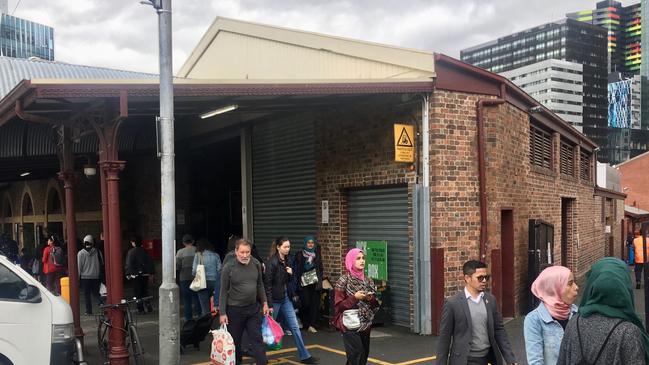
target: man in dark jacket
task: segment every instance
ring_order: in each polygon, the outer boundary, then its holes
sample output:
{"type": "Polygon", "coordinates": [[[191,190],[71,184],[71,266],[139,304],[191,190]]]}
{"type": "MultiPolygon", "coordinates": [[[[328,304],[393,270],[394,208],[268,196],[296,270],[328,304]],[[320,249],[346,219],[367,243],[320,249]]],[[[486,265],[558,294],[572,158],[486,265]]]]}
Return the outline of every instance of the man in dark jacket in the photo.
{"type": "Polygon", "coordinates": [[[495,297],[485,291],[487,282],[490,277],[487,272],[486,264],[473,260],[469,260],[463,266],[464,279],[466,284],[464,290],[445,300],[442,313],[441,326],[437,347],[437,364],[444,365],[486,365],[490,363],[496,365],[503,365],[503,356],[507,364],[516,364],[516,360],[502,323],[502,317],[498,311],[495,297]]]}
{"type": "MultiPolygon", "coordinates": [[[[128,279],[134,280],[134,296],[137,298],[143,298],[149,296],[148,291],[148,284],[154,273],[153,262],[146,250],[142,246],[142,240],[138,237],[133,237],[129,240],[132,246],[126,255],[125,274],[128,279]]],[[[146,303],[138,302],[137,307],[139,314],[145,314],[145,306],[146,308],[146,312],[152,312],[153,310],[152,306],[148,300],[146,303]]]]}

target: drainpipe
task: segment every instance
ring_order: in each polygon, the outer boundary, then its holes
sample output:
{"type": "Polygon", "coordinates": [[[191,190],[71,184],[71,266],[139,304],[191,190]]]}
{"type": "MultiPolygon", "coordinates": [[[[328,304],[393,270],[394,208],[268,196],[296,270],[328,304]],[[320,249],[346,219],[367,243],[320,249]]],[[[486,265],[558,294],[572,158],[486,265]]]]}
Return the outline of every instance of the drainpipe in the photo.
{"type": "MultiPolygon", "coordinates": [[[[481,262],[486,260],[487,238],[487,226],[488,222],[487,215],[486,169],[485,154],[485,140],[484,117],[484,108],[504,104],[505,100],[501,98],[496,99],[490,98],[481,98],[476,103],[477,125],[478,157],[480,209],[480,243],[479,248],[480,258],[481,262]]],[[[504,96],[504,83],[501,87],[501,96],[504,96]]]]}

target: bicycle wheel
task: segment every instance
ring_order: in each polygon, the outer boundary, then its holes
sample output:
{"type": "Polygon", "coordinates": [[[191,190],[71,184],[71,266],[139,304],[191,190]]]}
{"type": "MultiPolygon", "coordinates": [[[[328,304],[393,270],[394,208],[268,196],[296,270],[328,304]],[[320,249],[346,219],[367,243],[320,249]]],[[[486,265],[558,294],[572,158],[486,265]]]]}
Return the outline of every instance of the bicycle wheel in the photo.
{"type": "Polygon", "coordinates": [[[104,318],[99,320],[97,328],[97,340],[98,348],[103,360],[108,360],[108,327],[109,327],[104,318]]]}
{"type": "Polygon", "coordinates": [[[136,326],[132,324],[128,327],[129,336],[129,340],[131,351],[134,361],[136,365],[144,365],[143,351],[137,330],[136,326]]]}

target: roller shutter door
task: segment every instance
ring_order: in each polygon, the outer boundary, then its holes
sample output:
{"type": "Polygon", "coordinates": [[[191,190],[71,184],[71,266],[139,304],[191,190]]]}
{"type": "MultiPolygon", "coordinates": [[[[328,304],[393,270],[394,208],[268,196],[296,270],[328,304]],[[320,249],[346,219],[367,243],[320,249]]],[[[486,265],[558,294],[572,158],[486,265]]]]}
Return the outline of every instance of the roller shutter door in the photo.
{"type": "Polygon", "coordinates": [[[355,247],[356,241],[363,241],[372,240],[387,241],[388,257],[388,283],[391,293],[391,315],[393,323],[410,327],[410,278],[411,272],[409,265],[410,255],[408,237],[408,192],[407,187],[395,187],[350,191],[348,197],[348,243],[350,247],[355,247]]]}
{"type": "Polygon", "coordinates": [[[272,239],[280,235],[286,235],[293,244],[293,252],[302,247],[303,237],[316,234],[315,158],[314,137],[314,127],[312,119],[307,116],[269,122],[253,126],[252,135],[252,167],[253,223],[254,241],[262,257],[267,258],[272,239]]]}

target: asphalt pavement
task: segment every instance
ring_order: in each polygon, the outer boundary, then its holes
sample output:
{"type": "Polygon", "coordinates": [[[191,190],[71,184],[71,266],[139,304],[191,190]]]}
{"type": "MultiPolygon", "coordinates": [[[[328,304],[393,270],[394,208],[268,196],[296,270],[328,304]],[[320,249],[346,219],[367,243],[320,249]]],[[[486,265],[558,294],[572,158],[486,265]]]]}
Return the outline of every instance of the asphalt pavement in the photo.
{"type": "MultiPolygon", "coordinates": [[[[437,337],[412,334],[405,328],[397,326],[375,327],[372,332],[370,356],[369,364],[388,365],[434,364],[437,337]]],[[[340,334],[323,324],[318,333],[302,333],[305,342],[312,355],[319,358],[319,364],[345,364],[344,348],[340,334]]],[[[138,329],[145,352],[145,361],[147,365],[158,364],[158,311],[148,314],[137,316],[138,329]]],[[[97,323],[95,317],[82,315],[82,325],[85,335],[85,354],[89,364],[103,364],[97,345],[97,323]]],[[[526,364],[523,333],[524,315],[513,319],[505,319],[505,327],[514,351],[520,364],[526,364]]],[[[292,336],[284,336],[282,350],[267,352],[271,364],[299,364],[299,360],[292,336]]],[[[181,357],[181,365],[209,364],[211,339],[207,337],[200,345],[199,350],[189,346],[181,357]]],[[[635,290],[636,310],[644,322],[644,290],[635,290]]],[[[244,363],[251,364],[251,359],[244,359],[244,363]]]]}

